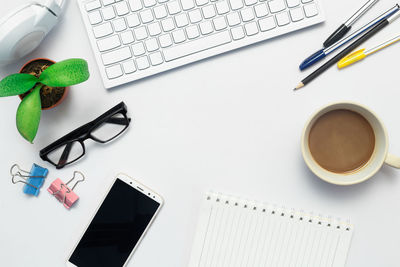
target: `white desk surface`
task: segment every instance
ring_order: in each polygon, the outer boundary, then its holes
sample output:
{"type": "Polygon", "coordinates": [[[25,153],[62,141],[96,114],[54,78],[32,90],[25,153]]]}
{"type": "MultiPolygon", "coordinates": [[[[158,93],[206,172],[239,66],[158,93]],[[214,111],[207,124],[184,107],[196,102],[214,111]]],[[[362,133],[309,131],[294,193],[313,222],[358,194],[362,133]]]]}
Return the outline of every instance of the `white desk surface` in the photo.
{"type": "MultiPolygon", "coordinates": [[[[297,66],[305,57],[319,49],[324,39],[365,1],[323,0],[326,22],[317,26],[206,60],[109,91],[104,90],[85,32],[76,1],[70,1],[63,19],[38,50],[18,63],[0,69],[0,77],[16,72],[29,58],[46,57],[57,61],[73,57],[85,58],[89,63],[92,77],[86,83],[74,86],[63,104],[53,110],[43,112],[38,135],[33,145],[23,140],[15,127],[15,113],[20,100],[16,97],[0,99],[1,138],[0,171],[0,266],[63,266],[67,256],[111,180],[119,172],[128,173],[161,194],[165,199],[165,206],[129,263],[129,267],[187,267],[202,196],[208,190],[232,194],[337,216],[349,217],[356,226],[346,266],[399,266],[400,216],[400,172],[386,166],[372,179],[362,184],[346,187],[334,186],[319,180],[305,166],[300,153],[300,135],[305,122],[316,109],[330,102],[345,100],[355,101],[369,106],[383,119],[389,132],[391,152],[400,154],[400,80],[398,60],[400,45],[393,46],[361,63],[341,71],[333,68],[303,90],[295,93],[291,89],[308,73],[300,73],[297,66]],[[114,143],[104,146],[88,141],[86,157],[77,164],[58,170],[40,159],[38,153],[40,149],[69,131],[96,117],[123,100],[135,121],[129,131],[114,143]],[[9,169],[14,162],[29,169],[33,161],[50,169],[49,175],[38,198],[30,198],[22,193],[22,184],[14,185],[10,182],[9,169]],[[86,174],[87,180],[74,190],[81,198],[75,207],[68,212],[45,190],[56,177],[67,180],[75,169],[86,174]]],[[[385,0],[378,3],[356,26],[357,27],[394,5],[395,1],[385,0]]],[[[371,40],[365,46],[377,43],[400,31],[400,20],[371,40]]],[[[1,15],[24,0],[2,2],[1,15]]]]}

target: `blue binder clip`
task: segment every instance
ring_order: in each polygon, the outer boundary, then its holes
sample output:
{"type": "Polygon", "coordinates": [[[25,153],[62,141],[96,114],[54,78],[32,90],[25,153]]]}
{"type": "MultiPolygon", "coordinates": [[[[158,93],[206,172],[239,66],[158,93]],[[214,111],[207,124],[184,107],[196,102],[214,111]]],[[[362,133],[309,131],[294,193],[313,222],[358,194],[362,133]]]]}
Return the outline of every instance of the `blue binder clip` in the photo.
{"type": "Polygon", "coordinates": [[[48,173],[48,169],[42,167],[36,164],[33,164],[30,172],[21,169],[18,164],[14,164],[10,169],[10,173],[12,177],[12,183],[15,184],[20,182],[26,184],[23,188],[23,193],[31,195],[38,196],[40,188],[43,184],[46,177],[48,173]],[[17,177],[21,178],[18,180],[14,179],[17,177]]]}

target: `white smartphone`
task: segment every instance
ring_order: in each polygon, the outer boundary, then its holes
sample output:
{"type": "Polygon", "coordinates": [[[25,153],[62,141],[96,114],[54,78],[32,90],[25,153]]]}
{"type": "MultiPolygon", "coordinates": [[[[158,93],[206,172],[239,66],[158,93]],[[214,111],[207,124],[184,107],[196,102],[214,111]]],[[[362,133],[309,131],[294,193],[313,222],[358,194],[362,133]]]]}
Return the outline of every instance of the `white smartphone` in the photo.
{"type": "Polygon", "coordinates": [[[69,267],[102,267],[100,266],[109,267],[125,266],[158,213],[163,203],[162,197],[137,181],[128,176],[120,173],[113,181],[109,189],[78,242],[69,255],[66,264],[69,267]]]}

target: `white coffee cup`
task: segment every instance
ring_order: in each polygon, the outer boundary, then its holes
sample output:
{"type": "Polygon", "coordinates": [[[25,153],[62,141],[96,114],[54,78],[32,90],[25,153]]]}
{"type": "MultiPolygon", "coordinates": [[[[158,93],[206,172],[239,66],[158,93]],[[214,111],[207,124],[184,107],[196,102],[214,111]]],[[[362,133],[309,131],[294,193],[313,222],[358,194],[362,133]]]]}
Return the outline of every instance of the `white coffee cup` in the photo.
{"type": "Polygon", "coordinates": [[[377,116],[376,114],[366,107],[359,104],[348,102],[342,102],[338,103],[333,103],[322,108],[315,113],[306,124],[304,128],[301,141],[301,145],[303,157],[307,165],[314,174],[323,180],[330,183],[338,185],[350,185],[363,182],[369,179],[378,172],[385,163],[393,167],[400,169],[400,158],[389,153],[388,152],[388,137],[386,129],[381,120],[377,116]],[[309,137],[310,131],[316,120],[325,113],[338,109],[344,109],[353,111],[358,113],[368,120],[374,131],[375,137],[375,149],[368,163],[356,171],[348,173],[335,173],[322,168],[314,159],[309,148],[309,137]]]}

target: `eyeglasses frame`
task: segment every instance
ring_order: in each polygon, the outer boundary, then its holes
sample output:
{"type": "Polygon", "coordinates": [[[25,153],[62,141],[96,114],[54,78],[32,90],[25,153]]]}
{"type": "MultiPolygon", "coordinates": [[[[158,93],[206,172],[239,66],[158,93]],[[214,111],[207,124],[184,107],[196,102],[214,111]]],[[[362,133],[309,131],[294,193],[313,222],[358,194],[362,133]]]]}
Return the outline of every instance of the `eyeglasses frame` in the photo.
{"type": "MultiPolygon", "coordinates": [[[[101,143],[107,143],[115,139],[123,133],[129,127],[131,119],[127,117],[127,108],[124,102],[121,102],[97,118],[92,121],[81,126],[60,138],[54,142],[42,149],[39,153],[42,160],[49,162],[53,165],[58,169],[60,169],[81,159],[86,153],[86,149],[84,144],[84,140],[91,139],[96,142],[101,143]],[[97,138],[92,135],[92,132],[99,127],[109,119],[120,112],[123,115],[127,122],[124,129],[119,133],[113,137],[105,141],[97,138]],[[73,143],[78,141],[82,147],[83,151],[82,155],[70,162],[63,164],[55,163],[47,157],[48,155],[55,150],[69,143],[73,143]]],[[[60,158],[62,158],[65,150],[64,151],[60,158]]]]}

